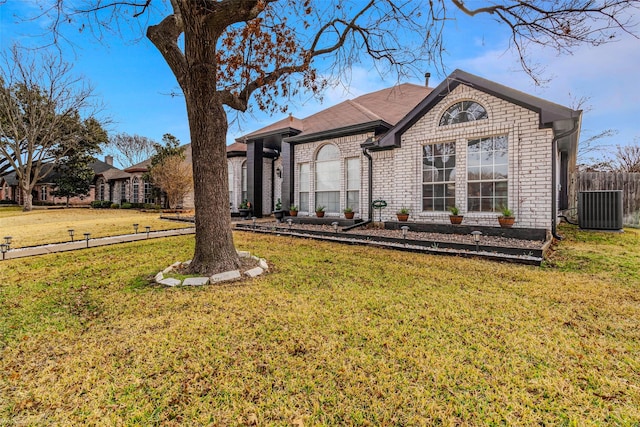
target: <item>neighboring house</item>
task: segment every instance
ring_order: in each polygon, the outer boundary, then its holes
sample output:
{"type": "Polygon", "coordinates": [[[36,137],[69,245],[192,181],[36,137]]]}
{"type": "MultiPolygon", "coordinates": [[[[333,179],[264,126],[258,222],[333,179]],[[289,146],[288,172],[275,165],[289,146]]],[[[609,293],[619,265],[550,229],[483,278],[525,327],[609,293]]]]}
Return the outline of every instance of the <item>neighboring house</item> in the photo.
{"type": "MultiPolygon", "coordinates": [[[[117,203],[128,198],[128,183],[130,175],[113,166],[113,156],[106,156],[104,161],[96,160],[89,165],[95,174],[94,181],[87,196],[70,198],[69,203],[73,205],[88,205],[95,200],[107,200],[117,203]]],[[[37,183],[32,193],[32,204],[66,204],[66,197],[54,197],[52,193],[56,188],[57,173],[54,170],[37,183]]],[[[23,206],[22,193],[19,189],[15,171],[0,178],[0,192],[2,199],[13,201],[23,206]]]]}
{"type": "Polygon", "coordinates": [[[95,172],[94,185],[94,192],[95,196],[93,200],[102,201],[108,201],[119,204],[125,202],[130,202],[131,182],[131,174],[123,171],[113,166],[113,156],[106,156],[104,162],[98,160],[90,165],[95,172]]]}
{"type": "MultiPolygon", "coordinates": [[[[247,198],[246,187],[246,173],[247,169],[246,164],[246,144],[235,143],[227,146],[229,186],[229,198],[232,211],[236,211],[242,200],[247,198]]],[[[151,184],[142,179],[151,164],[151,158],[125,169],[125,171],[130,177],[129,184],[131,189],[130,196],[130,202],[147,203],[152,203],[156,202],[151,184]]],[[[194,208],[193,192],[191,191],[183,200],[181,205],[185,208],[190,209],[194,208]]],[[[191,165],[192,159],[191,144],[184,145],[185,162],[191,165]]]]}
{"type": "Polygon", "coordinates": [[[346,101],[303,119],[290,117],[240,138],[238,142],[246,143],[246,198],[254,205],[254,215],[268,214],[279,197],[284,208],[292,204],[298,205],[301,215],[312,215],[316,206],[323,205],[329,216],[339,216],[344,208],[351,207],[363,218],[372,218],[371,200],[384,199],[388,206],[381,211],[383,220],[394,220],[396,211],[403,207],[408,208],[413,221],[448,222],[447,208],[456,205],[469,223],[496,226],[500,208],[509,207],[517,217],[516,227],[555,230],[558,211],[575,206],[576,191],[569,177],[575,168],[582,112],[552,103],[462,71],[456,70],[434,89],[411,84],[402,84],[346,101]]]}

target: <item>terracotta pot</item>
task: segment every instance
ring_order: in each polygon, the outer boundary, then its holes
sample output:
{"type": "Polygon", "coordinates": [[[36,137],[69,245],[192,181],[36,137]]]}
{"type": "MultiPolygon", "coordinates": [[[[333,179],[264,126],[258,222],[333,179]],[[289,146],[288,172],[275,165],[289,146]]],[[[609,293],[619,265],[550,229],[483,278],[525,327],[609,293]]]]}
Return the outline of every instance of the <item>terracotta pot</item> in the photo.
{"type": "Polygon", "coordinates": [[[346,219],[352,219],[354,218],[354,214],[356,213],[352,212],[345,212],[344,214],[346,219]]]}
{"type": "Polygon", "coordinates": [[[514,225],[515,221],[515,217],[509,217],[500,216],[498,219],[499,223],[502,228],[510,228],[514,225]]]}
{"type": "Polygon", "coordinates": [[[290,212],[289,210],[289,215],[295,217],[297,216],[298,212],[298,211],[291,210],[290,212]]]}
{"type": "Polygon", "coordinates": [[[325,213],[324,211],[316,211],[316,216],[319,218],[324,217],[325,213]]]}
{"type": "Polygon", "coordinates": [[[409,214],[406,214],[396,213],[398,221],[407,221],[409,216],[409,214]]]}
{"type": "Polygon", "coordinates": [[[463,215],[451,215],[449,216],[451,224],[458,225],[462,223],[463,219],[463,215]]]}

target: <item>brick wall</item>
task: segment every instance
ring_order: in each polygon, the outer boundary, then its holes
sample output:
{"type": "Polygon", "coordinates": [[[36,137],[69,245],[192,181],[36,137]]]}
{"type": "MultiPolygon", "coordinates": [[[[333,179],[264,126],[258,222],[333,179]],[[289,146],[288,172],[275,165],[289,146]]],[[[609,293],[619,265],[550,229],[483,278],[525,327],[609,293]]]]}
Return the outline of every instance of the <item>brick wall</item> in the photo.
{"type": "Polygon", "coordinates": [[[363,156],[360,146],[368,138],[374,135],[372,133],[361,134],[329,139],[320,141],[297,145],[295,148],[295,204],[299,206],[299,172],[301,163],[310,163],[310,179],[309,198],[310,212],[300,212],[299,215],[315,215],[313,208],[315,205],[315,172],[314,161],[318,150],[324,145],[330,143],[336,145],[340,151],[341,161],[340,206],[340,212],[326,212],[325,216],[338,216],[342,215],[342,211],[346,206],[346,159],[351,158],[356,158],[360,159],[360,182],[361,182],[359,199],[360,209],[358,216],[365,218],[367,217],[367,174],[368,166],[366,157],[363,156]]]}
{"type": "Polygon", "coordinates": [[[435,217],[442,218],[444,213],[422,212],[422,147],[429,143],[456,142],[456,204],[468,220],[489,225],[497,225],[497,213],[467,213],[466,156],[467,140],[502,135],[507,135],[509,160],[508,179],[508,204],[516,216],[516,227],[549,228],[551,221],[551,150],[552,130],[540,128],[537,113],[464,85],[459,85],[445,98],[402,136],[401,148],[375,154],[374,171],[374,198],[384,198],[390,206],[383,210],[383,219],[395,220],[395,212],[402,206],[410,209],[413,220],[428,221],[435,217]],[[446,109],[454,103],[463,100],[471,100],[480,103],[487,111],[489,119],[446,126],[437,126],[440,118],[446,109]]]}

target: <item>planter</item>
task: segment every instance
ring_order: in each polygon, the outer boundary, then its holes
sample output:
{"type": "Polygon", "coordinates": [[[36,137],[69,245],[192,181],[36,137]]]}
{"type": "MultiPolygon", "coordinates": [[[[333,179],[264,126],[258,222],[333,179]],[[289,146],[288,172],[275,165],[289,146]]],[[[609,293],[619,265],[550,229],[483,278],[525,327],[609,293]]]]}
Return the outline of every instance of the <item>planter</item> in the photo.
{"type": "Polygon", "coordinates": [[[245,219],[247,219],[251,217],[252,209],[244,209],[242,208],[238,210],[241,217],[245,219]]]}
{"type": "Polygon", "coordinates": [[[396,213],[398,221],[401,221],[406,222],[408,220],[409,216],[409,214],[406,214],[396,213]]]}
{"type": "Polygon", "coordinates": [[[296,210],[290,210],[289,213],[290,216],[295,217],[298,215],[298,211],[296,210]]]}
{"type": "Polygon", "coordinates": [[[458,225],[462,223],[463,219],[463,215],[450,215],[450,220],[451,224],[458,225]]]}
{"type": "Polygon", "coordinates": [[[355,214],[355,212],[345,212],[344,214],[346,219],[353,219],[355,214]]]}
{"type": "Polygon", "coordinates": [[[285,211],[281,210],[275,210],[277,211],[273,211],[274,216],[278,222],[281,222],[285,215],[285,211]]]}
{"type": "Polygon", "coordinates": [[[320,218],[324,217],[325,213],[324,211],[316,211],[316,215],[319,219],[320,218]]]}
{"type": "Polygon", "coordinates": [[[499,216],[498,219],[499,223],[502,228],[512,228],[515,222],[515,217],[509,217],[499,216]]]}

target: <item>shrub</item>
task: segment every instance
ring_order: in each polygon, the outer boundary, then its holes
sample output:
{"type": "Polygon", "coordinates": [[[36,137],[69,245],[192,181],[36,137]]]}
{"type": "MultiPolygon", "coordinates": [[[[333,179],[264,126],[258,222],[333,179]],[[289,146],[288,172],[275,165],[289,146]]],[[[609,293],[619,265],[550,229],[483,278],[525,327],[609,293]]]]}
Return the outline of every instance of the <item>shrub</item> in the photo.
{"type": "Polygon", "coordinates": [[[132,203],[124,202],[123,202],[120,207],[123,209],[131,209],[133,207],[132,203]]]}
{"type": "Polygon", "coordinates": [[[111,209],[119,209],[120,207],[120,205],[116,203],[112,203],[110,206],[111,209]]]}
{"type": "Polygon", "coordinates": [[[104,208],[110,208],[112,203],[110,201],[106,200],[101,202],[101,206],[99,207],[104,208]]]}

